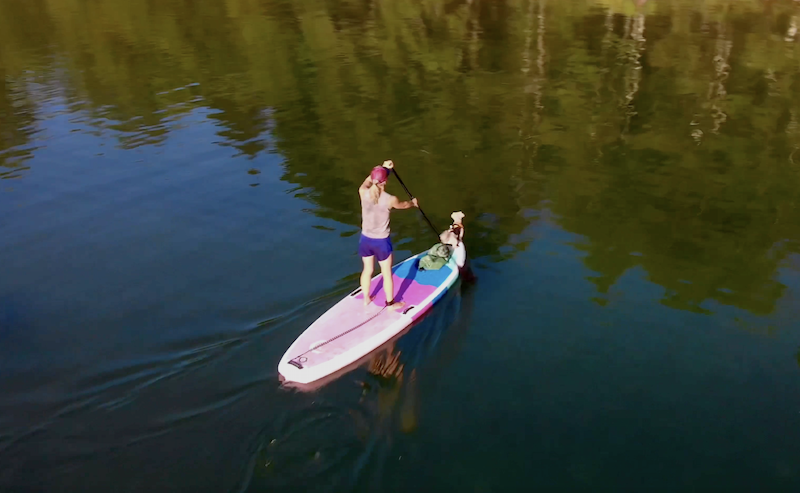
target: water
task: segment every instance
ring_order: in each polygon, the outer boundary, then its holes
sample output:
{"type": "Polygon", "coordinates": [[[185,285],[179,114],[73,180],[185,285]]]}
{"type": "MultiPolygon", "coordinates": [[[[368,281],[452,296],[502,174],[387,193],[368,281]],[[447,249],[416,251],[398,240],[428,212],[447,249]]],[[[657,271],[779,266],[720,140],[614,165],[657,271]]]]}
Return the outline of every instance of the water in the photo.
{"type": "MultiPolygon", "coordinates": [[[[800,32],[800,4],[788,1],[470,1],[384,2],[241,0],[126,2],[115,0],[0,0],[0,491],[74,491],[499,491],[528,486],[551,491],[797,491],[800,486],[800,309],[800,32]],[[444,228],[452,211],[463,209],[476,282],[462,284],[425,319],[353,371],[306,393],[281,388],[275,366],[293,338],[359,282],[357,187],[373,166],[390,157],[436,227],[444,228]]],[[[396,211],[391,222],[398,261],[430,247],[435,239],[417,211],[396,211]]]]}

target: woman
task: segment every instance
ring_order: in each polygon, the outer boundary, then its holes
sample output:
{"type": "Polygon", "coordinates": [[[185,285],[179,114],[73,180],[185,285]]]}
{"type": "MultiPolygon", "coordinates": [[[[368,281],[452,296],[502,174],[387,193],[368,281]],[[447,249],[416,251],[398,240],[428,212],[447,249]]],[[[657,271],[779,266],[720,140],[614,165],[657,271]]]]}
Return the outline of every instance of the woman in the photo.
{"type": "Polygon", "coordinates": [[[390,237],[389,218],[391,209],[406,209],[419,206],[416,197],[409,201],[400,201],[394,196],[385,192],[385,187],[390,171],[393,167],[393,161],[387,160],[380,166],[375,167],[359,188],[362,212],[362,228],[359,246],[359,253],[363,261],[363,269],[360,280],[365,307],[374,299],[369,290],[374,268],[374,263],[373,259],[377,258],[383,277],[383,287],[386,294],[386,306],[392,310],[396,310],[402,307],[405,303],[395,301],[394,296],[392,272],[393,255],[390,237]]]}

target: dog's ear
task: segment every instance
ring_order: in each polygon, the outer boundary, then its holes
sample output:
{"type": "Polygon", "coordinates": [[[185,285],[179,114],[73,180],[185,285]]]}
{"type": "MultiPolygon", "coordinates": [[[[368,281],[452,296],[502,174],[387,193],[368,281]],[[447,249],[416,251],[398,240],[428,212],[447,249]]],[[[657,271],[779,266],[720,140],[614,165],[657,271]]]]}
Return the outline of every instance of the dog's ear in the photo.
{"type": "Polygon", "coordinates": [[[459,242],[463,239],[464,232],[464,228],[462,224],[457,224],[452,226],[452,232],[459,242]]]}

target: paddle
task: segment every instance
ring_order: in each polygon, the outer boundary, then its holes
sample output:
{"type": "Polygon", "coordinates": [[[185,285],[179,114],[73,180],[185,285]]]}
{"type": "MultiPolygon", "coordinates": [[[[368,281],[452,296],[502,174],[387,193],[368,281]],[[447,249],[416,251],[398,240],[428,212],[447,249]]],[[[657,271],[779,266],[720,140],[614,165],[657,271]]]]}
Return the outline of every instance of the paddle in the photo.
{"type": "MultiPolygon", "coordinates": [[[[402,180],[397,172],[395,167],[393,167],[389,170],[394,173],[400,183],[408,195],[410,200],[414,198],[402,180]]],[[[422,207],[416,206],[418,208],[429,225],[437,238],[437,241],[439,238],[439,232],[434,226],[421,208],[422,207]]]]}

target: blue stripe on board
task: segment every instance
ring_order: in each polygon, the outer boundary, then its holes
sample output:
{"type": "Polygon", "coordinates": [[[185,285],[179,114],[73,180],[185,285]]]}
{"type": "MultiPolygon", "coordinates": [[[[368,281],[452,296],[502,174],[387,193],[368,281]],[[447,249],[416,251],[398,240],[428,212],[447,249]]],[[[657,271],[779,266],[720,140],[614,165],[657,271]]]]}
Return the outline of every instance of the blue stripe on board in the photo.
{"type": "Polygon", "coordinates": [[[398,277],[406,279],[410,278],[419,284],[424,285],[437,287],[445,283],[447,279],[453,270],[452,266],[453,262],[451,261],[438,270],[430,271],[422,271],[418,270],[418,266],[420,257],[418,257],[401,264],[395,268],[394,272],[398,277]]]}

